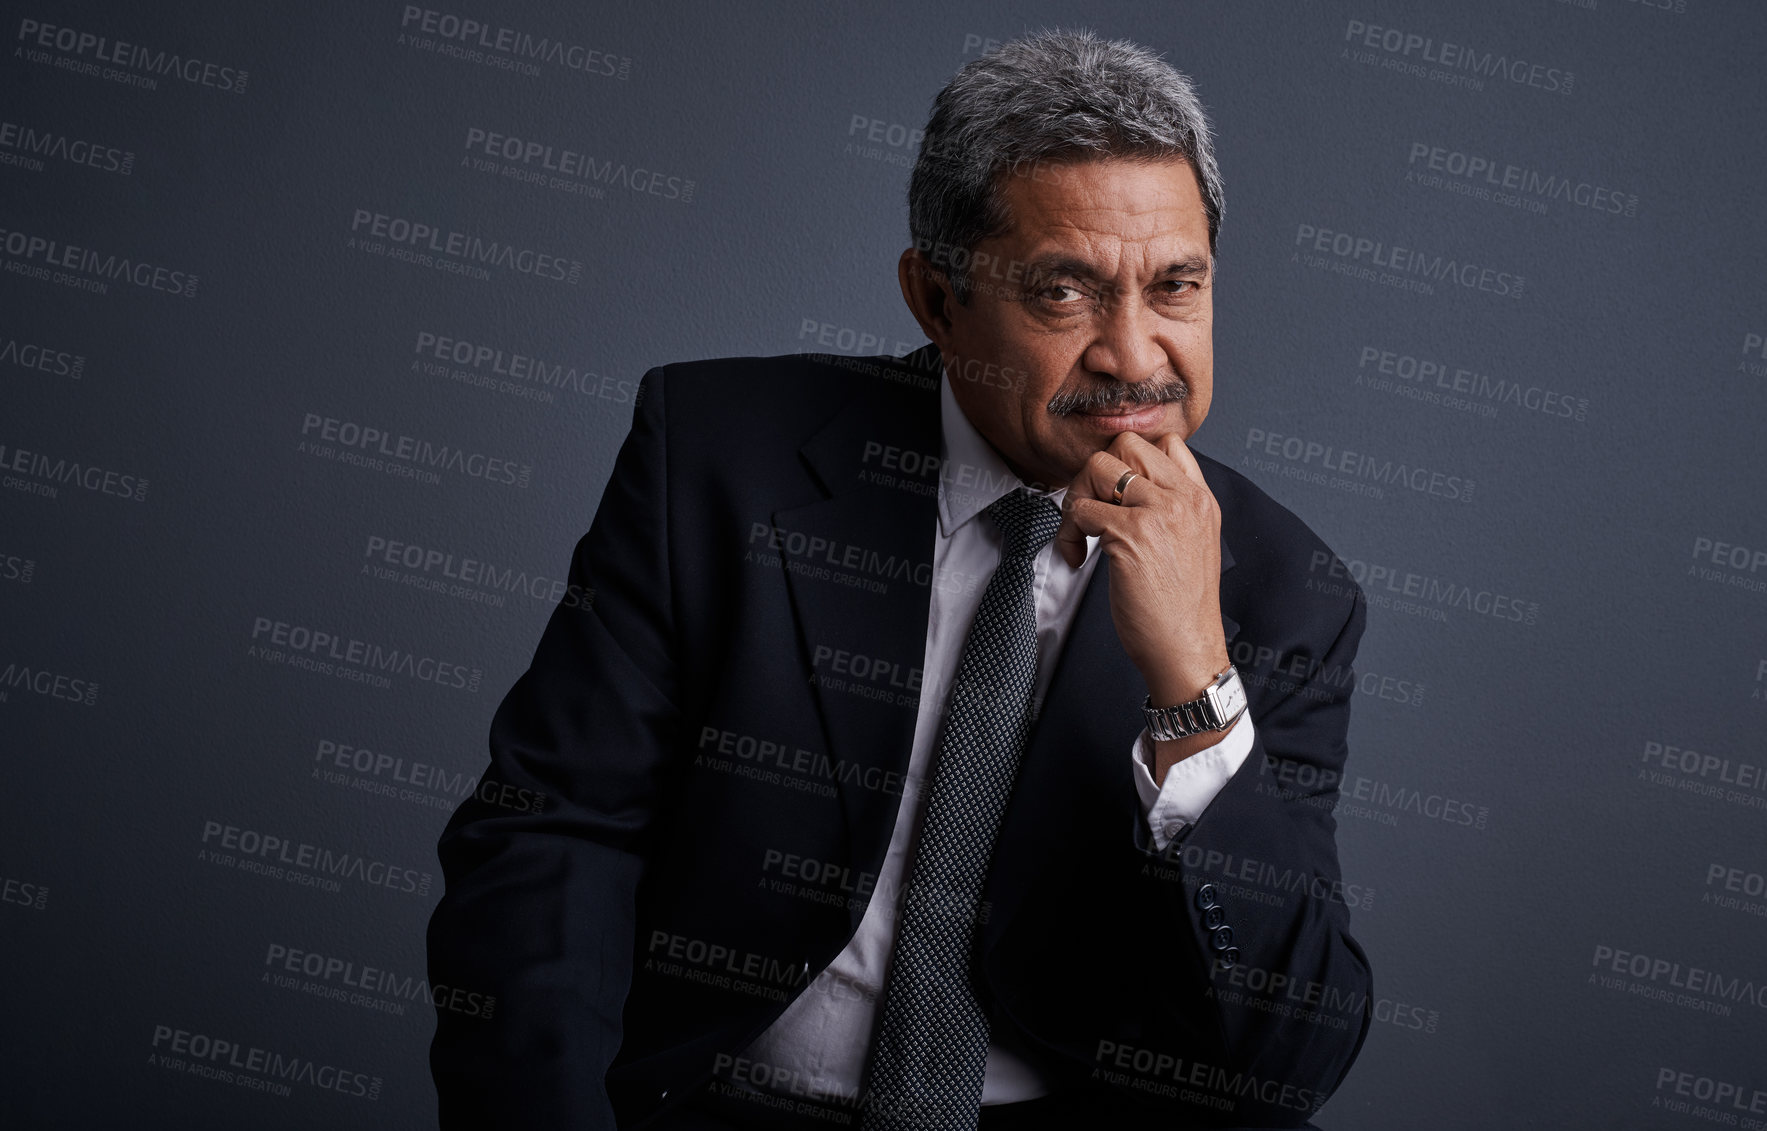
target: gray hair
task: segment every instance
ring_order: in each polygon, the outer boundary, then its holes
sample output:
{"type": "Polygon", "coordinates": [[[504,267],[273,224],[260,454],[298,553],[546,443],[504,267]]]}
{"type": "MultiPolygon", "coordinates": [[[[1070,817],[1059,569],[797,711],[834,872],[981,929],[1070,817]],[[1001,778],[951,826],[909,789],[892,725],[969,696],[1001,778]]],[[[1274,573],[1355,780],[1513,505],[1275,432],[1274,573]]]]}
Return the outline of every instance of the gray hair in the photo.
{"type": "Polygon", "coordinates": [[[960,303],[968,301],[970,261],[976,244],[1007,229],[1009,221],[997,182],[1003,172],[1054,161],[1110,157],[1142,159],[1185,158],[1197,176],[1208,224],[1210,253],[1213,258],[1222,209],[1222,188],[1207,118],[1190,80],[1146,48],[1125,40],[1106,41],[1085,30],[1046,30],[1007,42],[965,65],[935,98],[909,185],[909,226],[915,247],[945,272],[960,303]]]}

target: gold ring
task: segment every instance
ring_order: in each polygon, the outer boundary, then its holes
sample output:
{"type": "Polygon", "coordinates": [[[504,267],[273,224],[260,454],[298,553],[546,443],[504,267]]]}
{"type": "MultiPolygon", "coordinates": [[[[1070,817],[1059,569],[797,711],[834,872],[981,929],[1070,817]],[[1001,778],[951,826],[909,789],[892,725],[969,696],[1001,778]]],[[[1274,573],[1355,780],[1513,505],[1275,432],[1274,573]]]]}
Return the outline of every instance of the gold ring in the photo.
{"type": "Polygon", "coordinates": [[[1113,504],[1121,506],[1124,500],[1124,493],[1129,483],[1139,474],[1130,469],[1121,476],[1115,487],[1112,500],[1113,504]]]}

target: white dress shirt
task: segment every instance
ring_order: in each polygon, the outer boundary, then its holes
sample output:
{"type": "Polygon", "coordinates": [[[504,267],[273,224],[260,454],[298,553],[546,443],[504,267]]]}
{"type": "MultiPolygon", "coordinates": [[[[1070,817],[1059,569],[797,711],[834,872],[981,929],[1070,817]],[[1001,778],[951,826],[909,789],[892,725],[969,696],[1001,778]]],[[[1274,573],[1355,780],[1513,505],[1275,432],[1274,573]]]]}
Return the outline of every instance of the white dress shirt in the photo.
{"type": "MultiPolygon", "coordinates": [[[[857,1097],[893,945],[903,887],[911,872],[911,854],[924,808],[924,776],[934,755],[948,693],[985,587],[1001,558],[1002,535],[984,508],[1023,485],[960,410],[947,377],[941,377],[942,464],[922,689],[902,800],[887,852],[863,920],[850,943],[743,1055],[778,1080],[789,1080],[792,1094],[857,1097]]],[[[1154,844],[1162,851],[1184,826],[1195,821],[1248,755],[1254,741],[1249,712],[1244,712],[1218,743],[1177,763],[1157,788],[1149,770],[1152,743],[1145,727],[1129,752],[1125,772],[1132,774],[1154,844]]],[[[1050,542],[1035,557],[1033,587],[1039,653],[1033,696],[1040,705],[1088,581],[1098,564],[1097,537],[1087,537],[1087,557],[1078,569],[1068,566],[1050,542]]],[[[1049,1089],[1030,1064],[995,1042],[989,1047],[982,1103],[1019,1102],[1045,1094],[1049,1089]]],[[[1060,506],[1066,487],[1045,494],[1060,506]]]]}

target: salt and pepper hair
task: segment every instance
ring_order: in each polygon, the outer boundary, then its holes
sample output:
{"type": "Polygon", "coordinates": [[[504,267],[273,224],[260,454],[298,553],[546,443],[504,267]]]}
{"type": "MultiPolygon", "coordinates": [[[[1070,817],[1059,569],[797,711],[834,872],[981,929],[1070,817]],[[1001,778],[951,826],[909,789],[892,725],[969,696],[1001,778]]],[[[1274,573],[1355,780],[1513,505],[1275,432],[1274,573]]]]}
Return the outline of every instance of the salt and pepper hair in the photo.
{"type": "Polygon", "coordinates": [[[1000,177],[1009,171],[1034,176],[1049,163],[1096,158],[1185,159],[1197,177],[1207,219],[1211,259],[1222,213],[1222,189],[1207,118],[1190,80],[1144,47],[1123,39],[1107,41],[1086,30],[1047,30],[1006,42],[962,67],[935,99],[909,186],[909,224],[915,247],[945,271],[959,302],[968,301],[970,257],[978,243],[1007,229],[1009,221],[1000,191],[1000,177]]]}

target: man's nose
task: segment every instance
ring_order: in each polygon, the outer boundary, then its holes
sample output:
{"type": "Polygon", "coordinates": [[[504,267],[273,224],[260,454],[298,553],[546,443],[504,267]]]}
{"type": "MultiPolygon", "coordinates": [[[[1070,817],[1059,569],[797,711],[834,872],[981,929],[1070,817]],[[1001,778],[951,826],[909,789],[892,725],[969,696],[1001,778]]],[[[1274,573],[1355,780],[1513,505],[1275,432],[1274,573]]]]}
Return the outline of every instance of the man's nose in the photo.
{"type": "Polygon", "coordinates": [[[1097,333],[1082,357],[1082,364],[1091,372],[1107,375],[1119,381],[1132,384],[1150,379],[1166,368],[1167,356],[1154,336],[1156,314],[1132,296],[1128,298],[1119,297],[1103,305],[1097,319],[1097,333]]]}

